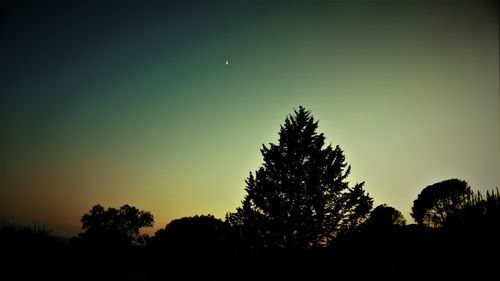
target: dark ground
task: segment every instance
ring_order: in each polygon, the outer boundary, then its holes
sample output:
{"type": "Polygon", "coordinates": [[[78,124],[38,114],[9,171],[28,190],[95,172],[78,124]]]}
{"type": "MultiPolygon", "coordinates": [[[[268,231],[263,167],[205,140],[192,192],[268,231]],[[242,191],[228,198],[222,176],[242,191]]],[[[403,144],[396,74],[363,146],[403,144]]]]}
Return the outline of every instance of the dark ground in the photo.
{"type": "Polygon", "coordinates": [[[493,280],[498,278],[500,261],[499,233],[498,229],[453,230],[431,229],[411,225],[404,227],[358,235],[335,243],[330,247],[313,251],[297,252],[282,250],[252,250],[241,247],[207,248],[179,247],[174,252],[153,247],[124,247],[118,248],[94,247],[53,237],[44,232],[23,231],[3,227],[0,233],[1,280],[12,280],[354,280],[366,279],[379,280],[493,280]]]}

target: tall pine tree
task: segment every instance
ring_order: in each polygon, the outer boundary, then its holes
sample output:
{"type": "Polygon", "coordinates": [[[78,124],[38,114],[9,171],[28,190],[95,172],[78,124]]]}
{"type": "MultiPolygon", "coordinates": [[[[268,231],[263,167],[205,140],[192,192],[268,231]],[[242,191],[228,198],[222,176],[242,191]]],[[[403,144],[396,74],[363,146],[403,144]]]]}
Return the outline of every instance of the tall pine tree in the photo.
{"type": "Polygon", "coordinates": [[[251,173],[246,181],[246,195],[241,206],[236,212],[227,216],[228,221],[240,229],[243,237],[250,246],[259,247],[303,249],[325,245],[338,235],[354,229],[366,218],[372,207],[372,200],[363,188],[364,182],[349,187],[346,179],[350,172],[350,166],[346,164],[343,152],[339,146],[325,146],[325,136],[317,133],[318,123],[307,110],[302,107],[294,111],[294,115],[289,115],[280,129],[278,146],[271,143],[261,149],[264,163],[255,173],[251,173]]]}

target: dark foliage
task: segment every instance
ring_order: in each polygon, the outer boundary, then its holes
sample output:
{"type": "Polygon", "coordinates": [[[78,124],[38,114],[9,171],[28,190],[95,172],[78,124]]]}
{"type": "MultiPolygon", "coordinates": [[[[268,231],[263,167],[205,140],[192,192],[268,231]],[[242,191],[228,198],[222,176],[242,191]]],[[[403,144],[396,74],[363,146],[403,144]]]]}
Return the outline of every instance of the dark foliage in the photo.
{"type": "Polygon", "coordinates": [[[378,206],[372,210],[369,217],[364,225],[365,229],[370,230],[383,230],[406,225],[406,221],[404,217],[401,212],[392,207],[385,205],[387,204],[383,204],[378,206]]]}
{"type": "Polygon", "coordinates": [[[216,218],[211,215],[197,215],[192,217],[186,217],[174,220],[167,224],[165,228],[158,230],[150,240],[149,246],[163,251],[167,254],[180,255],[188,256],[194,254],[211,254],[216,251],[221,251],[230,247],[235,241],[234,236],[232,234],[228,223],[216,218]]]}
{"type": "Polygon", "coordinates": [[[472,195],[472,191],[467,182],[457,179],[451,179],[430,185],[424,188],[413,203],[411,216],[414,218],[417,223],[423,225],[431,227],[440,227],[444,225],[450,216],[452,216],[455,212],[463,210],[467,206],[472,195]]]}
{"type": "Polygon", "coordinates": [[[265,163],[254,174],[252,172],[246,181],[246,195],[238,212],[227,215],[227,220],[234,226],[240,228],[243,238],[251,247],[302,249],[326,245],[336,236],[354,230],[365,219],[372,207],[372,200],[363,189],[363,182],[350,187],[346,180],[350,172],[350,166],[346,165],[344,153],[339,146],[325,146],[325,136],[317,133],[318,123],[306,109],[300,107],[293,114],[287,117],[279,132],[279,143],[264,146],[261,151],[265,163]]]}
{"type": "Polygon", "coordinates": [[[123,205],[120,209],[110,208],[106,209],[98,204],[93,206],[89,213],[83,215],[81,221],[84,232],[79,235],[83,242],[103,247],[123,246],[143,243],[143,238],[140,234],[139,230],[143,227],[152,227],[154,222],[154,216],[149,212],[140,210],[135,207],[127,205],[123,205]]]}
{"type": "Polygon", "coordinates": [[[462,209],[455,212],[447,219],[445,226],[452,228],[459,228],[469,230],[491,231],[500,229],[500,194],[498,189],[490,191],[487,191],[485,196],[480,192],[473,194],[468,198],[466,206],[462,209]]]}
{"type": "Polygon", "coordinates": [[[154,236],[149,239],[146,248],[154,259],[153,263],[155,267],[160,268],[169,267],[170,271],[164,271],[155,272],[155,279],[168,279],[174,276],[182,276],[183,279],[190,280],[230,280],[229,276],[238,276],[238,267],[232,263],[239,257],[243,257],[243,249],[238,248],[237,237],[232,231],[228,223],[216,218],[211,215],[191,216],[173,220],[165,226],[165,228],[157,231],[154,236]]]}
{"type": "Polygon", "coordinates": [[[38,225],[28,226],[17,225],[5,222],[0,220],[0,255],[1,259],[0,268],[0,279],[5,280],[33,280],[48,277],[52,280],[66,280],[69,270],[65,259],[67,252],[67,244],[65,239],[51,235],[51,233],[46,227],[38,225]]]}
{"type": "MultiPolygon", "coordinates": [[[[395,224],[398,213],[384,205],[373,210],[368,223],[380,212],[382,231],[361,231],[336,240],[329,247],[310,249],[306,251],[294,251],[284,248],[267,248],[251,249],[243,247],[226,247],[234,243],[230,225],[211,216],[197,216],[174,220],[149,240],[148,247],[134,246],[115,248],[104,248],[98,251],[92,250],[89,244],[72,244],[52,236],[43,228],[0,225],[0,252],[3,258],[1,272],[6,280],[13,276],[21,280],[45,279],[50,280],[169,280],[173,279],[192,280],[358,280],[366,279],[383,280],[486,280],[498,278],[496,253],[500,252],[499,235],[498,222],[484,220],[485,224],[462,228],[447,227],[435,228],[417,225],[401,226],[395,224]],[[389,220],[394,227],[387,227],[389,220]]],[[[477,202],[473,206],[489,205],[485,214],[498,215],[499,197],[497,193],[490,193],[484,198],[476,195],[477,202]]],[[[483,214],[481,218],[493,218],[483,214]]]]}

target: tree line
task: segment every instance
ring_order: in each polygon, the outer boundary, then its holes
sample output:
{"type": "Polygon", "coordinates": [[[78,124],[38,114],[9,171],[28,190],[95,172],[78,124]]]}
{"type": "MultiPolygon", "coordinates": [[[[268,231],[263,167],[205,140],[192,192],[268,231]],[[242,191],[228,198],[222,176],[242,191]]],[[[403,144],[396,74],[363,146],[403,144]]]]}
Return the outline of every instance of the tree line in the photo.
{"type": "MultiPolygon", "coordinates": [[[[306,108],[301,107],[288,116],[280,129],[278,144],[263,145],[261,151],[264,163],[255,173],[251,172],[246,181],[246,194],[241,205],[235,212],[227,214],[224,221],[209,215],[189,217],[175,220],[149,238],[139,235],[139,228],[153,226],[153,214],[125,205],[119,209],[107,208],[97,205],[81,218],[84,232],[79,235],[81,239],[96,242],[100,239],[106,243],[143,244],[148,241],[158,244],[174,244],[183,241],[187,242],[196,235],[203,235],[214,243],[219,243],[231,234],[231,241],[237,240],[248,248],[281,248],[301,250],[329,246],[333,240],[371,229],[384,228],[407,225],[401,212],[383,203],[372,210],[373,200],[364,189],[364,181],[350,186],[347,180],[352,167],[346,163],[344,153],[339,146],[325,145],[325,136],[317,131],[318,123],[306,108]]],[[[418,225],[434,228],[445,227],[464,227],[498,223],[500,202],[499,190],[487,191],[484,197],[480,192],[474,193],[468,183],[459,179],[449,179],[425,187],[413,202],[411,216],[418,225]]]]}
{"type": "MultiPolygon", "coordinates": [[[[351,170],[340,147],[325,144],[325,136],[317,131],[319,125],[310,112],[301,106],[287,117],[280,127],[278,143],[262,146],[263,165],[246,178],[245,196],[236,211],[227,213],[223,221],[211,215],[199,215],[175,219],[151,236],[140,234],[141,228],[153,226],[154,216],[149,212],[129,205],[105,208],[98,203],[81,217],[82,231],[65,246],[50,238],[46,230],[20,229],[5,225],[0,228],[1,247],[9,250],[14,257],[22,254],[16,243],[20,237],[46,242],[63,264],[69,263],[69,274],[77,273],[75,280],[95,280],[126,279],[138,273],[136,280],[167,278],[173,272],[181,273],[184,277],[251,280],[260,279],[287,280],[323,280],[322,275],[331,275],[339,278],[360,277],[374,277],[390,280],[416,280],[427,278],[429,274],[445,279],[469,276],[452,268],[487,267],[491,260],[485,258],[489,250],[497,251],[500,220],[500,195],[498,189],[482,193],[473,191],[465,180],[449,179],[424,187],[413,203],[411,215],[416,223],[408,225],[400,211],[383,203],[373,209],[373,200],[364,188],[364,182],[351,184],[347,180],[351,170]],[[168,264],[169,271],[154,270],[150,267],[161,268],[168,264]],[[377,255],[375,260],[365,260],[369,255],[377,255]],[[222,262],[226,267],[215,271],[222,262]],[[71,259],[78,261],[76,266],[71,259]]],[[[469,277],[479,278],[477,274],[469,277]]]]}

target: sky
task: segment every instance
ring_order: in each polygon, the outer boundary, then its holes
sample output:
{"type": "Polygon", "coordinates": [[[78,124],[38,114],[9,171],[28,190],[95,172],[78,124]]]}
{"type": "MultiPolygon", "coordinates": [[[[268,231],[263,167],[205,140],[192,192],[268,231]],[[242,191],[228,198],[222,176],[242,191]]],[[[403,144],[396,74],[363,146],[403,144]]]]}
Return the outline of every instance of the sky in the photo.
{"type": "Polygon", "coordinates": [[[128,203],[155,215],[155,227],[146,232],[152,233],[174,219],[192,215],[211,214],[221,219],[240,205],[244,195],[245,180],[249,173],[258,169],[262,162],[259,150],[264,143],[277,142],[279,128],[288,114],[301,105],[310,110],[329,144],[340,145],[352,170],[349,180],[352,184],[364,181],[366,190],[374,199],[374,206],[385,203],[401,211],[409,223],[412,204],[423,187],[450,178],[464,179],[476,190],[486,191],[500,186],[500,133],[498,3],[477,1],[241,1],[13,1],[1,4],[0,39],[0,217],[12,222],[45,224],[57,234],[74,235],[81,231],[80,218],[95,204],[116,208],[128,203]]]}

